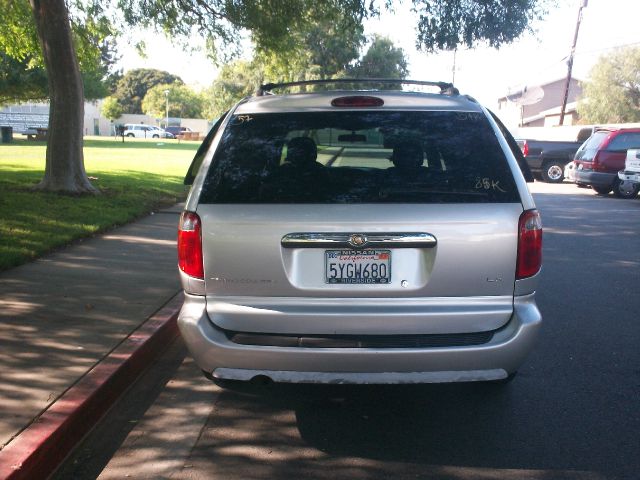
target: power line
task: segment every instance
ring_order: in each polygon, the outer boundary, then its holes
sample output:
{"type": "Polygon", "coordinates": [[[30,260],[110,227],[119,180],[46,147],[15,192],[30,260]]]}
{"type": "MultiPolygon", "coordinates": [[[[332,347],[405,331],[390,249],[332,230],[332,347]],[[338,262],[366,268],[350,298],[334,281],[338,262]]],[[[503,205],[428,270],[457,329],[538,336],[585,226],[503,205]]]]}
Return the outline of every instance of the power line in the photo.
{"type": "Polygon", "coordinates": [[[596,53],[605,51],[610,50],[612,50],[629,46],[640,45],[640,42],[632,42],[630,43],[622,44],[613,46],[596,49],[585,51],[577,51],[576,50],[575,55],[580,55],[596,53]]]}

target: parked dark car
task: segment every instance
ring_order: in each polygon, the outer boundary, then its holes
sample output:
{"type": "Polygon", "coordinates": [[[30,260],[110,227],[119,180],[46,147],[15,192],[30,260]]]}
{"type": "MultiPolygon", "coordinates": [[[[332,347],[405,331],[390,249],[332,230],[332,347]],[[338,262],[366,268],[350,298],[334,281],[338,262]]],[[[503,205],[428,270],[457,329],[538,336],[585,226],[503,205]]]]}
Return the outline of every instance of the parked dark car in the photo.
{"type": "Polygon", "coordinates": [[[559,183],[563,181],[565,165],[573,159],[576,152],[579,148],[589,137],[592,133],[592,127],[587,127],[580,130],[575,141],[553,141],[529,139],[521,139],[517,140],[530,169],[537,178],[549,183],[559,183]]]}
{"type": "Polygon", "coordinates": [[[618,172],[624,169],[627,150],[640,148],[640,128],[605,128],[596,130],[593,134],[577,152],[574,161],[576,168],[576,184],[581,185],[588,185],[597,193],[605,195],[613,190],[614,194],[622,198],[631,198],[636,196],[639,191],[621,187],[621,181],[618,177],[618,172]]]}
{"type": "Polygon", "coordinates": [[[187,127],[181,126],[169,126],[165,128],[165,131],[169,132],[175,137],[184,133],[185,132],[191,132],[191,129],[187,127]]]}

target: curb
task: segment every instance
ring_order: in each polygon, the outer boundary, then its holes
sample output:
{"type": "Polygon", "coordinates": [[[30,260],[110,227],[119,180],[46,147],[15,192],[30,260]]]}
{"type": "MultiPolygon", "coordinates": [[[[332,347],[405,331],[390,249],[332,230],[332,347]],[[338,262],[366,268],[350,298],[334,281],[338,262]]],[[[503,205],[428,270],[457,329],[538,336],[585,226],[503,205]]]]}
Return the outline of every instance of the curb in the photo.
{"type": "Polygon", "coordinates": [[[0,480],[44,479],[52,475],[69,454],[130,385],[179,333],[176,320],[183,301],[181,292],[140,326],[65,392],[26,428],[0,451],[0,480]]]}

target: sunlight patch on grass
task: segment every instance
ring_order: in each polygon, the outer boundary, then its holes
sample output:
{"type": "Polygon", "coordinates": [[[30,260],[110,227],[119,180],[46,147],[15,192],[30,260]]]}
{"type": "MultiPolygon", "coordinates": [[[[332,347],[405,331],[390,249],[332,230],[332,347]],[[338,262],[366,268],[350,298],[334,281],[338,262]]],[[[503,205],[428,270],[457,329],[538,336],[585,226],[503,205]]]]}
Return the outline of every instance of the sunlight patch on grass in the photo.
{"type": "Polygon", "coordinates": [[[85,141],[84,154],[86,171],[102,194],[97,196],[72,196],[33,191],[32,187],[39,182],[44,173],[46,149],[43,143],[16,139],[12,144],[0,144],[0,271],[29,261],[47,252],[76,240],[131,221],[158,208],[171,205],[185,198],[187,190],[181,181],[200,142],[157,141],[128,139],[123,143],[119,140],[94,137],[85,141]]]}

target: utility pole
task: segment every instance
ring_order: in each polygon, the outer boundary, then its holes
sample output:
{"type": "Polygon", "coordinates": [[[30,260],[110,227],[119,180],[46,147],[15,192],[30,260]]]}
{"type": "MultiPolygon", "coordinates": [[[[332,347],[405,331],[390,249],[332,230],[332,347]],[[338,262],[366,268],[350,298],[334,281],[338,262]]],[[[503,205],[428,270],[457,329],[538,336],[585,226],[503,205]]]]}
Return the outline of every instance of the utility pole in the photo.
{"type": "Polygon", "coordinates": [[[453,58],[452,77],[452,85],[455,85],[455,80],[456,64],[456,60],[457,48],[455,48],[453,54],[453,58]]]}
{"type": "Polygon", "coordinates": [[[166,98],[166,117],[165,130],[168,126],[169,112],[169,103],[168,99],[169,91],[168,89],[163,91],[166,98]]]}
{"type": "Polygon", "coordinates": [[[581,0],[581,4],[579,10],[576,25],[573,42],[568,61],[567,62],[568,70],[564,90],[563,98],[560,115],[559,124],[561,126],[563,125],[570,84],[574,57],[577,41],[580,26],[582,18],[582,10],[588,6],[588,0],[581,0]]]}

